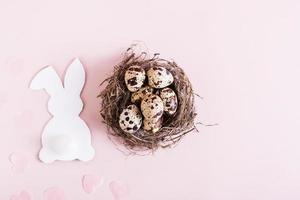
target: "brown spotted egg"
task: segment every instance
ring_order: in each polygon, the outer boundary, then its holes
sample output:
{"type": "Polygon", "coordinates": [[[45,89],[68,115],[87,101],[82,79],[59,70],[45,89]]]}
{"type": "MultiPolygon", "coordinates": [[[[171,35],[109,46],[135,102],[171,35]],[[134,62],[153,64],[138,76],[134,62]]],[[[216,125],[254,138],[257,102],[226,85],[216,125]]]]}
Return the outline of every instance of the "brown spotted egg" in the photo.
{"type": "Polygon", "coordinates": [[[131,97],[131,102],[133,103],[140,102],[146,95],[154,93],[153,92],[153,88],[150,87],[150,86],[147,86],[140,88],[138,91],[133,93],[131,97]]]}
{"type": "Polygon", "coordinates": [[[125,83],[129,91],[134,92],[141,88],[144,83],[146,76],[145,70],[142,67],[135,65],[128,68],[125,73],[125,83]]]}
{"type": "Polygon", "coordinates": [[[166,68],[158,66],[159,67],[151,67],[147,72],[148,79],[148,83],[151,87],[156,88],[163,88],[168,86],[172,84],[174,80],[173,76],[166,68]]]}
{"type": "Polygon", "coordinates": [[[160,96],[163,102],[164,106],[164,110],[167,114],[171,115],[175,113],[177,109],[178,105],[178,100],[175,92],[170,88],[165,88],[160,91],[160,96]]]}
{"type": "Polygon", "coordinates": [[[130,133],[134,133],[139,130],[142,124],[142,115],[139,109],[136,105],[130,105],[125,109],[124,109],[120,115],[119,120],[119,124],[121,129],[125,132],[130,133]]]}
{"type": "Polygon", "coordinates": [[[156,121],[163,115],[163,110],[164,110],[163,106],[163,102],[159,96],[154,94],[150,94],[143,98],[143,99],[141,103],[141,109],[143,116],[149,120],[156,121]]]}
{"type": "Polygon", "coordinates": [[[162,126],[162,118],[162,117],[158,119],[160,120],[153,121],[145,118],[143,121],[143,128],[145,131],[149,131],[150,132],[155,133],[160,130],[160,129],[162,126]]]}

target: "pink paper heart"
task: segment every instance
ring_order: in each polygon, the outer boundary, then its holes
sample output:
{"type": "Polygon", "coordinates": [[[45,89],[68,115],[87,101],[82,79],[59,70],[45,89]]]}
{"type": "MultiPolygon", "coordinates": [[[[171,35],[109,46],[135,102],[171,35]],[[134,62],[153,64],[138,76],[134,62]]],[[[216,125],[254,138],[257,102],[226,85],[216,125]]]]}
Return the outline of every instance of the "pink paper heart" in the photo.
{"type": "Polygon", "coordinates": [[[52,187],[47,189],[46,189],[44,193],[44,200],[65,200],[66,198],[65,199],[65,194],[63,190],[61,188],[57,187],[52,187]]]}
{"type": "Polygon", "coordinates": [[[115,200],[119,200],[124,199],[129,196],[129,190],[128,186],[120,182],[114,181],[112,181],[109,186],[111,192],[115,200]]]}
{"type": "Polygon", "coordinates": [[[20,153],[12,153],[9,158],[10,161],[12,165],[12,170],[16,172],[23,172],[27,166],[28,165],[28,161],[25,155],[20,153]]]}
{"type": "Polygon", "coordinates": [[[15,194],[11,196],[10,200],[30,200],[31,198],[28,192],[24,191],[22,191],[18,194],[15,194]]]}
{"type": "Polygon", "coordinates": [[[90,175],[84,175],[82,179],[82,185],[83,189],[86,193],[90,193],[89,194],[94,192],[98,187],[102,186],[103,182],[103,179],[98,176],[89,174],[90,175]]]}

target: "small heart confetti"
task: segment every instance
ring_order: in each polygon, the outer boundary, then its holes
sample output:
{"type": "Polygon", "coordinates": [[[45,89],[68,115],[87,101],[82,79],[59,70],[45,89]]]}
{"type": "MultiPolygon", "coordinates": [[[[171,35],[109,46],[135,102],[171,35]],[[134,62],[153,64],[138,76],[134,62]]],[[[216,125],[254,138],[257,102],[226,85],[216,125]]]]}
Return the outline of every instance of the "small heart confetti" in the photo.
{"type": "Polygon", "coordinates": [[[66,198],[65,199],[65,194],[63,190],[61,188],[57,187],[52,187],[47,189],[46,189],[44,193],[44,200],[65,200],[66,198]]]}
{"type": "Polygon", "coordinates": [[[26,156],[20,153],[12,153],[9,158],[10,161],[12,165],[12,169],[14,172],[18,172],[19,173],[24,171],[28,164],[28,160],[27,160],[26,156]]]}
{"type": "Polygon", "coordinates": [[[129,196],[129,190],[128,186],[120,182],[114,181],[112,181],[109,185],[110,190],[115,200],[119,200],[124,199],[129,196]]]}
{"type": "Polygon", "coordinates": [[[89,194],[94,192],[98,187],[102,186],[104,181],[103,180],[103,179],[98,176],[89,174],[90,175],[84,175],[82,179],[82,186],[84,191],[89,194]]]}
{"type": "Polygon", "coordinates": [[[18,194],[15,194],[11,196],[10,200],[31,200],[31,198],[28,192],[24,191],[22,191],[18,194]]]}

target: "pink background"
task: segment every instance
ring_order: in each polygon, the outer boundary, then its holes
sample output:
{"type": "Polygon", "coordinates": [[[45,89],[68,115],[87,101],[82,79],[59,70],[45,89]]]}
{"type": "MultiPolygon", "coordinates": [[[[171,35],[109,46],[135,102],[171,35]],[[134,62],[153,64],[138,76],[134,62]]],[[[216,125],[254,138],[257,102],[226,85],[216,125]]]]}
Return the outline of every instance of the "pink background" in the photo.
{"type": "Polygon", "coordinates": [[[196,200],[202,199],[209,200],[251,200],[300,199],[300,148],[299,144],[300,136],[300,93],[298,87],[300,83],[300,2],[296,0],[255,0],[249,1],[233,0],[163,1],[153,0],[103,1],[53,0],[45,1],[29,0],[25,1],[9,0],[0,0],[0,7],[0,149],[0,199],[8,199],[14,193],[26,189],[34,199],[42,199],[43,192],[47,187],[58,186],[64,190],[68,199],[113,199],[107,185],[112,180],[119,180],[127,184],[130,188],[132,200],[151,200],[156,199],[179,200],[183,199],[196,200]],[[96,97],[100,89],[98,85],[112,70],[112,66],[120,61],[122,52],[135,40],[143,40],[151,53],[160,52],[163,58],[174,59],[184,68],[196,90],[205,100],[197,100],[198,120],[204,123],[220,123],[217,127],[198,127],[200,132],[188,135],[175,149],[161,150],[150,156],[125,156],[108,139],[98,116],[99,102],[96,97]],[[97,153],[93,162],[60,162],[50,165],[43,164],[36,159],[40,146],[40,135],[43,127],[50,117],[46,110],[47,93],[28,90],[28,85],[34,74],[47,64],[53,65],[61,76],[72,59],[77,56],[81,59],[87,69],[87,83],[82,95],[86,105],[82,115],[92,131],[93,143],[97,153]],[[104,186],[91,195],[84,193],[81,186],[81,179],[84,174],[100,175],[106,179],[104,186]],[[29,164],[23,173],[13,173],[8,157],[13,152],[23,152],[27,156],[29,164]]]}

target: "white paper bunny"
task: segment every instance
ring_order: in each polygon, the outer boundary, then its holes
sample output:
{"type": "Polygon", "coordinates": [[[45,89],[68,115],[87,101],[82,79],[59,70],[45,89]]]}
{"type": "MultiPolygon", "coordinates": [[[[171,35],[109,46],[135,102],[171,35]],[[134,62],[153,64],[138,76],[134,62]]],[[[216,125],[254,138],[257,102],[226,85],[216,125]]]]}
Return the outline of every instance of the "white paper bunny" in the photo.
{"type": "Polygon", "coordinates": [[[89,129],[84,121],[79,116],[83,108],[83,104],[80,95],[85,82],[85,71],[79,59],[75,59],[68,68],[64,80],[64,86],[56,72],[51,65],[43,69],[35,76],[31,83],[30,88],[33,89],[45,89],[50,96],[48,104],[48,110],[53,116],[53,117],[44,128],[42,136],[42,148],[39,153],[40,160],[46,163],[50,163],[56,160],[68,161],[76,159],[83,161],[88,161],[94,158],[95,151],[91,144],[91,134],[89,129]]]}

